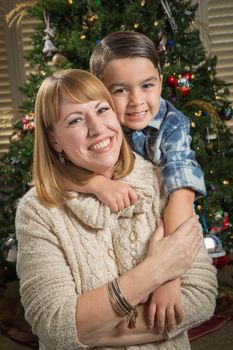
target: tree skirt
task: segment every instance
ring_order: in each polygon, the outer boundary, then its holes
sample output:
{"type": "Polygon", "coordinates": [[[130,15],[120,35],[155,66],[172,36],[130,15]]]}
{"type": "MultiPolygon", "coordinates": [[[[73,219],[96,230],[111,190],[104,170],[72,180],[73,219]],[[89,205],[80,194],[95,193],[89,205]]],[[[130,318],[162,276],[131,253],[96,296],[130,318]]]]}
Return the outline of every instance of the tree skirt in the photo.
{"type": "Polygon", "coordinates": [[[188,332],[189,340],[192,341],[197,339],[200,337],[217,330],[233,317],[233,289],[230,287],[219,286],[219,294],[216,302],[216,306],[215,313],[211,319],[196,327],[192,329],[188,332]]]}
{"type": "Polygon", "coordinates": [[[24,318],[24,314],[23,309],[19,301],[15,299],[2,296],[0,296],[0,327],[4,334],[14,341],[27,346],[34,349],[38,349],[39,348],[38,344],[38,340],[36,336],[32,334],[31,328],[24,318]]]}

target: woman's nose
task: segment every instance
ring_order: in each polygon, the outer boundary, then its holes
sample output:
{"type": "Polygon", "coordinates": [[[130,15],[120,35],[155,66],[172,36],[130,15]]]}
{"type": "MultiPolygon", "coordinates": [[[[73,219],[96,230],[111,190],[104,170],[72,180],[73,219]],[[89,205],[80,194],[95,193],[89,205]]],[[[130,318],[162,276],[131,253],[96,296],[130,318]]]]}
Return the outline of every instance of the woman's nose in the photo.
{"type": "Polygon", "coordinates": [[[96,116],[94,117],[89,119],[88,126],[88,130],[89,136],[92,136],[99,135],[103,134],[106,129],[105,123],[101,117],[96,116]]]}

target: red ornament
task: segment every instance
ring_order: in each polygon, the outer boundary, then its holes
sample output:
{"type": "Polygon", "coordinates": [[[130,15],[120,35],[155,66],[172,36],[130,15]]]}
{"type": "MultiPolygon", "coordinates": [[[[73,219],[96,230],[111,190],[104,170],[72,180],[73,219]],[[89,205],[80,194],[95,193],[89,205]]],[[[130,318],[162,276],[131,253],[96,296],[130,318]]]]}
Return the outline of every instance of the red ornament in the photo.
{"type": "Polygon", "coordinates": [[[184,73],[186,74],[184,75],[189,82],[192,78],[192,74],[190,72],[186,72],[188,73],[184,73]]]}
{"type": "Polygon", "coordinates": [[[190,94],[191,88],[191,87],[186,86],[182,86],[178,89],[180,89],[182,96],[186,96],[190,94]]]}
{"type": "Polygon", "coordinates": [[[23,125],[26,125],[30,123],[30,119],[29,115],[25,115],[23,118],[23,125]]]}
{"type": "Polygon", "coordinates": [[[226,211],[224,214],[223,227],[223,229],[226,229],[230,226],[229,215],[226,211]]]}
{"type": "Polygon", "coordinates": [[[229,265],[230,261],[231,263],[231,259],[230,255],[226,255],[221,257],[215,258],[213,258],[213,265],[216,267],[223,268],[228,265],[229,265]]]}
{"type": "Polygon", "coordinates": [[[178,85],[178,81],[176,77],[174,76],[169,76],[167,79],[167,84],[172,87],[177,87],[178,85]]]}

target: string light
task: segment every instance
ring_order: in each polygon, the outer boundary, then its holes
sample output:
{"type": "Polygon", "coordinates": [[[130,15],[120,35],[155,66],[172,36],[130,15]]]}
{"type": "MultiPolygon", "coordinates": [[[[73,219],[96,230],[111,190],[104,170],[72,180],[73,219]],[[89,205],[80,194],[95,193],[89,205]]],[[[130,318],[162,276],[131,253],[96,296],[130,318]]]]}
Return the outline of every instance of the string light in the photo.
{"type": "Polygon", "coordinates": [[[195,112],[195,116],[200,117],[202,115],[202,111],[200,110],[197,112],[195,112]]]}
{"type": "Polygon", "coordinates": [[[223,185],[225,185],[225,186],[229,185],[229,180],[223,180],[223,185]]]}
{"type": "Polygon", "coordinates": [[[216,100],[220,100],[221,98],[221,96],[217,95],[215,97],[216,100]]]}
{"type": "Polygon", "coordinates": [[[139,24],[138,23],[134,23],[134,27],[136,30],[139,26],[139,24]]]}
{"type": "Polygon", "coordinates": [[[83,33],[80,37],[81,40],[85,40],[86,38],[86,37],[83,33]]]}
{"type": "Polygon", "coordinates": [[[159,24],[158,20],[157,22],[156,20],[154,23],[154,26],[158,26],[159,24]]]}
{"type": "Polygon", "coordinates": [[[147,2],[145,1],[147,0],[142,0],[141,3],[142,8],[145,4],[147,2]]]}
{"type": "Polygon", "coordinates": [[[197,208],[199,211],[201,210],[202,206],[200,205],[198,205],[197,208]]]}
{"type": "Polygon", "coordinates": [[[68,0],[68,4],[71,5],[73,4],[73,0],[68,0]]]}
{"type": "Polygon", "coordinates": [[[191,127],[195,128],[196,126],[196,125],[193,121],[191,124],[191,127]]]}

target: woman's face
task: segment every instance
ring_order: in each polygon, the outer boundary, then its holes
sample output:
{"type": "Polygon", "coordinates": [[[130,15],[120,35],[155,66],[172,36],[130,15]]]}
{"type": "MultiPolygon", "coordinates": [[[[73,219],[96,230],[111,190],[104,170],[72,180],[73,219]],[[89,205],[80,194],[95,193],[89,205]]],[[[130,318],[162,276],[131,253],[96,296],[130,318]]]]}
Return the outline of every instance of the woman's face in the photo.
{"type": "Polygon", "coordinates": [[[107,101],[90,101],[83,103],[73,103],[63,97],[60,106],[60,119],[55,125],[53,131],[50,136],[54,149],[59,152],[64,151],[67,157],[71,161],[75,164],[81,167],[105,176],[111,177],[113,168],[119,157],[122,141],[122,133],[120,125],[115,114],[107,101]]]}

